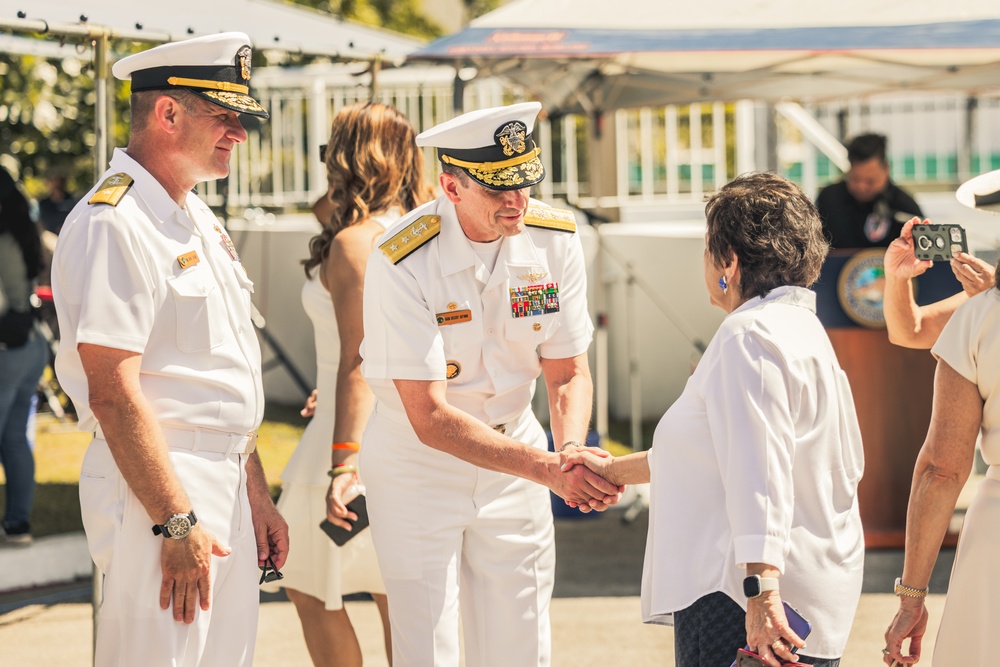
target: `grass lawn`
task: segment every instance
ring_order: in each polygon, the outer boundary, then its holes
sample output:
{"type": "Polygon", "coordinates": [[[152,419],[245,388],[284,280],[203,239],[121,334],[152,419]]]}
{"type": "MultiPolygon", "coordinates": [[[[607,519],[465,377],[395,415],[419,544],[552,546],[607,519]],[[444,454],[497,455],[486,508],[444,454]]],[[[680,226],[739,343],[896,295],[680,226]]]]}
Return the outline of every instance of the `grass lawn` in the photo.
{"type": "MultiPolygon", "coordinates": [[[[92,435],[74,430],[76,425],[64,425],[53,420],[47,413],[39,414],[38,432],[35,449],[37,483],[32,515],[32,533],[37,537],[52,534],[83,530],[78,494],[78,478],[86,448],[92,435]]],[[[258,432],[258,451],[274,497],[280,489],[279,476],[300,438],[307,421],[299,415],[297,407],[274,405],[266,409],[265,420],[258,432]]],[[[617,456],[632,450],[610,438],[603,446],[617,456]]],[[[611,431],[615,435],[624,430],[618,425],[611,431]]],[[[0,509],[5,505],[4,495],[0,493],[0,509]]],[[[1,471],[0,482],[6,482],[1,471]]]]}

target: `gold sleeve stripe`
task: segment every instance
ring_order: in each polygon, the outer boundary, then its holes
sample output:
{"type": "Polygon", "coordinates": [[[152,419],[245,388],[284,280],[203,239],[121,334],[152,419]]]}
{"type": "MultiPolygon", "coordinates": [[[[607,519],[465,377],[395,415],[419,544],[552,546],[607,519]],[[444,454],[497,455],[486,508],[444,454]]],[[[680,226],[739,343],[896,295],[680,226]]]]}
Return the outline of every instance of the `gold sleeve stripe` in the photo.
{"type": "Polygon", "coordinates": [[[118,173],[110,176],[102,182],[98,189],[87,203],[92,204],[109,204],[116,207],[133,183],[133,179],[125,173],[118,173]]]}
{"type": "Polygon", "coordinates": [[[574,214],[569,210],[538,206],[530,206],[525,213],[524,222],[526,226],[548,229],[572,233],[576,232],[576,223],[574,214]]]}
{"type": "Polygon", "coordinates": [[[395,265],[432,239],[440,233],[440,216],[434,215],[425,215],[412,222],[391,238],[380,245],[380,249],[389,259],[395,265]]]}

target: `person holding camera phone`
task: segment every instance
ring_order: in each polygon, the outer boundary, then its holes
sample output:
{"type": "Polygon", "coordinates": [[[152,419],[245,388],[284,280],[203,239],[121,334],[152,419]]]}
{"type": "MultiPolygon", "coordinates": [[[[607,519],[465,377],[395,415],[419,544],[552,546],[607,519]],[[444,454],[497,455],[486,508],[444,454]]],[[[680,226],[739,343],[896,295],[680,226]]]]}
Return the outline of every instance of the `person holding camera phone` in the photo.
{"type": "Polygon", "coordinates": [[[912,228],[921,221],[916,216],[904,224],[898,238],[889,245],[884,258],[885,286],[883,297],[883,311],[890,342],[903,347],[922,349],[930,349],[957,308],[971,298],[995,285],[993,268],[985,262],[965,252],[960,252],[950,257],[950,265],[955,276],[962,286],[962,290],[951,297],[919,307],[915,299],[912,280],[933,266],[933,261],[916,259],[912,228]]]}
{"type": "MultiPolygon", "coordinates": [[[[928,616],[925,604],[931,573],[959,496],[972,470],[977,438],[981,435],[981,450],[988,469],[964,518],[932,661],[936,665],[990,665],[996,663],[995,630],[1000,622],[1000,598],[997,594],[996,556],[1000,549],[1000,335],[1000,291],[995,286],[1000,277],[1000,263],[993,275],[994,286],[964,300],[951,314],[931,350],[937,359],[931,423],[915,464],[908,507],[903,570],[893,589],[899,598],[899,607],[886,632],[883,660],[887,665],[916,663],[921,657],[928,616]]],[[[1000,170],[976,177],[961,186],[956,196],[963,204],[993,213],[1000,213],[1000,170]]]]}
{"type": "Polygon", "coordinates": [[[309,242],[310,257],[303,262],[307,278],[302,290],[302,303],[314,327],[317,362],[317,387],[314,415],[282,474],[282,493],[277,506],[289,522],[290,537],[295,546],[286,563],[281,584],[298,612],[310,657],[316,666],[355,667],[362,665],[362,651],[342,599],[346,594],[363,592],[371,594],[382,619],[386,652],[392,662],[387,601],[371,538],[359,520],[361,482],[357,470],[358,444],[373,403],[372,393],[361,374],[359,348],[363,336],[362,299],[366,263],[381,233],[405,211],[426,202],[432,194],[423,177],[423,156],[415,144],[415,132],[406,117],[396,109],[380,103],[360,103],[341,108],[334,117],[324,154],[329,190],[312,208],[323,229],[309,242]]]}
{"type": "Polygon", "coordinates": [[[708,199],[704,278],[711,303],[728,313],[682,392],[657,425],[651,450],[616,458],[594,458],[584,450],[571,453],[570,464],[583,464],[616,484],[651,483],[651,501],[642,590],[642,613],[645,622],[674,625],[675,667],[717,667],[731,664],[745,645],[769,667],[777,667],[780,660],[832,667],[838,666],[861,594],[864,542],[856,491],[865,465],[862,442],[850,386],[816,313],[816,293],[808,288],[817,280],[828,250],[816,209],[798,187],[774,173],[743,174],[708,199]],[[805,624],[792,620],[782,603],[788,601],[813,627],[804,647],[805,624]]]}

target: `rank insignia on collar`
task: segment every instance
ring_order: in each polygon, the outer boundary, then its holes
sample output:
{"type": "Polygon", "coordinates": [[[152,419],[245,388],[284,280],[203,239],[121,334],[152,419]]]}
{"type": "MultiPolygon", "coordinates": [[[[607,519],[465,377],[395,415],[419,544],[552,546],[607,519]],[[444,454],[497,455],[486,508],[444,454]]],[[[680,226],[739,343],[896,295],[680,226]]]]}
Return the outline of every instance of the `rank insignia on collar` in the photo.
{"type": "Polygon", "coordinates": [[[534,271],[524,274],[518,274],[517,277],[518,279],[530,282],[535,282],[542,279],[548,275],[548,271],[534,271]]]}
{"type": "Polygon", "coordinates": [[[181,269],[185,269],[192,266],[196,265],[201,261],[196,251],[191,251],[177,257],[177,261],[181,269]]]}

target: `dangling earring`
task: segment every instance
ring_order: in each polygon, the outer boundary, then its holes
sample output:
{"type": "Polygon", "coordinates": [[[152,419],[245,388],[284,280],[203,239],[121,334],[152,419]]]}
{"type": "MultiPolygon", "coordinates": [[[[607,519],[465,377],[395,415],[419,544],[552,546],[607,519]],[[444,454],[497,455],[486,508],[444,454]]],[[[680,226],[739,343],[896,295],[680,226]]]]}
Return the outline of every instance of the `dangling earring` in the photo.
{"type": "Polygon", "coordinates": [[[718,282],[719,287],[720,287],[725,295],[728,291],[728,281],[725,275],[722,275],[718,282]]]}

